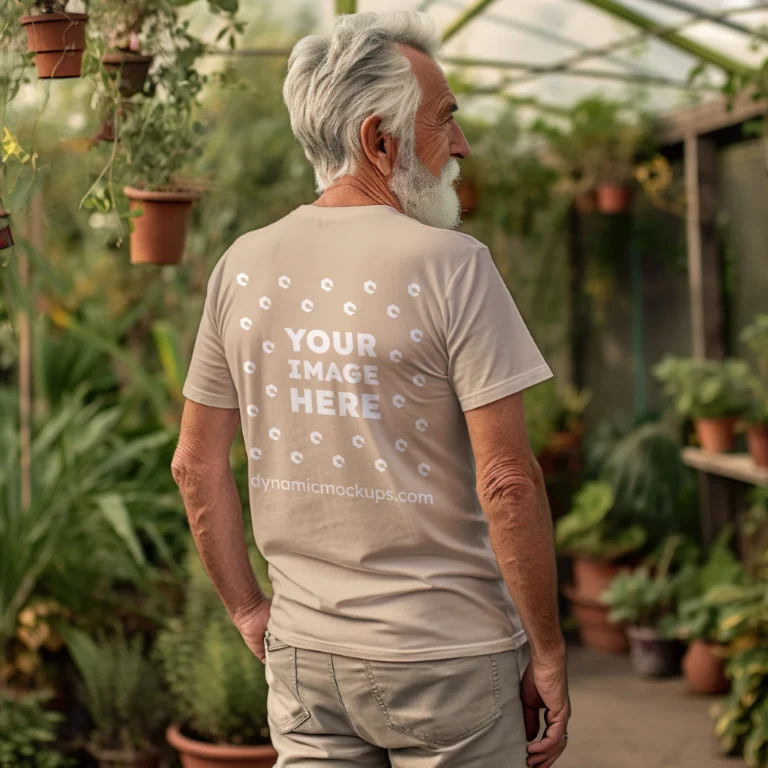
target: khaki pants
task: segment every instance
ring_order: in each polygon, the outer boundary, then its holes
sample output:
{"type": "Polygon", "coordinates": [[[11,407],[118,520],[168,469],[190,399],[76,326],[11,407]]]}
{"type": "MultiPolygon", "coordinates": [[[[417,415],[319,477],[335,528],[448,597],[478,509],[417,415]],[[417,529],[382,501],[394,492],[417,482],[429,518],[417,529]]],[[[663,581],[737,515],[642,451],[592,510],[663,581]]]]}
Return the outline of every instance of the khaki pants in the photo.
{"type": "Polygon", "coordinates": [[[313,766],[348,768],[367,766],[405,768],[525,768],[526,746],[520,698],[520,679],[528,660],[528,647],[490,655],[421,662],[377,662],[294,648],[267,633],[267,680],[269,684],[268,711],[272,740],[279,755],[275,768],[301,768],[313,766]]]}

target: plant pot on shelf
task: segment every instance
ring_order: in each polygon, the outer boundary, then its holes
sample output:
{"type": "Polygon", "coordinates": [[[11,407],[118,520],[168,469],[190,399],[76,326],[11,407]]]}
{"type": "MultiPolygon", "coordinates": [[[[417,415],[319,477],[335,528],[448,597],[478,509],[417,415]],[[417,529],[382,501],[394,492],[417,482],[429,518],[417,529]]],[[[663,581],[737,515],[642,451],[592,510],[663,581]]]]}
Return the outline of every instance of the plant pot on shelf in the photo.
{"type": "Polygon", "coordinates": [[[731,417],[721,417],[717,418],[699,418],[695,420],[695,427],[698,440],[705,451],[713,453],[723,453],[734,450],[735,444],[735,436],[734,431],[735,419],[731,417]]]}
{"type": "Polygon", "coordinates": [[[572,570],[575,593],[585,600],[599,601],[601,596],[608,588],[613,580],[623,569],[622,567],[610,562],[592,560],[584,558],[574,558],[572,565],[572,570]]]}
{"type": "Polygon", "coordinates": [[[278,754],[271,745],[259,746],[235,746],[211,744],[194,740],[184,735],[178,725],[171,725],[166,732],[167,741],[178,752],[183,768],[226,768],[230,766],[238,768],[273,768],[278,754]]]}
{"type": "Polygon", "coordinates": [[[99,768],[158,768],[159,762],[158,754],[154,751],[140,752],[117,750],[107,750],[94,747],[90,747],[88,750],[98,763],[99,768]]]}
{"type": "Polygon", "coordinates": [[[614,215],[624,213],[629,210],[632,201],[633,191],[631,186],[623,184],[609,183],[602,183],[596,188],[597,204],[597,208],[601,213],[614,215]]]}
{"type": "Polygon", "coordinates": [[[199,198],[200,194],[197,190],[186,190],[169,192],[144,190],[126,186],[124,193],[129,198],[131,211],[142,209],[141,213],[131,220],[133,225],[130,240],[131,263],[165,265],[178,264],[183,257],[189,216],[193,202],[199,198]]]}
{"type": "Polygon", "coordinates": [[[85,26],[88,18],[87,14],[61,12],[23,16],[19,22],[24,26],[27,34],[29,51],[35,53],[35,60],[39,79],[80,77],[83,52],[85,48],[85,26]]]}
{"type": "Polygon", "coordinates": [[[721,695],[727,693],[730,686],[725,674],[725,659],[716,653],[718,646],[699,639],[690,644],[683,658],[682,667],[687,688],[691,692],[702,695],[721,695]]]}
{"type": "Polygon", "coordinates": [[[648,677],[667,677],[679,674],[681,660],[684,650],[682,643],[678,640],[665,638],[659,634],[657,630],[649,627],[628,626],[627,631],[633,668],[638,674],[648,677]]]}
{"type": "Polygon", "coordinates": [[[750,455],[757,466],[768,468],[768,425],[758,424],[750,424],[747,429],[747,441],[750,455]]]}
{"type": "Polygon", "coordinates": [[[129,98],[142,90],[148,75],[153,58],[151,55],[144,55],[127,51],[114,51],[103,54],[101,61],[104,67],[109,74],[119,78],[119,90],[123,98],[129,98]]]}
{"type": "Polygon", "coordinates": [[[608,618],[609,609],[598,600],[586,598],[580,595],[573,589],[566,587],[565,593],[570,602],[573,615],[579,627],[580,638],[583,645],[588,648],[602,653],[625,654],[628,650],[628,642],[624,626],[610,622],[608,618]]]}

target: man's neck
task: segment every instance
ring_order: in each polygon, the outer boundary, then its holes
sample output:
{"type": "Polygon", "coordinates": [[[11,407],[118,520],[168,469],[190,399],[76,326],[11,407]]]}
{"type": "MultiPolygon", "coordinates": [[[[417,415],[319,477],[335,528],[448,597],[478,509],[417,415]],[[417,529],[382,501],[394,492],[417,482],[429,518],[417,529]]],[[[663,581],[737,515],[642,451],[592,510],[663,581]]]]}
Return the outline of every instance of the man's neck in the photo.
{"type": "Polygon", "coordinates": [[[349,175],[341,178],[333,186],[326,189],[314,204],[321,207],[341,207],[383,205],[391,206],[402,213],[402,210],[398,201],[389,188],[379,180],[361,178],[349,175]]]}

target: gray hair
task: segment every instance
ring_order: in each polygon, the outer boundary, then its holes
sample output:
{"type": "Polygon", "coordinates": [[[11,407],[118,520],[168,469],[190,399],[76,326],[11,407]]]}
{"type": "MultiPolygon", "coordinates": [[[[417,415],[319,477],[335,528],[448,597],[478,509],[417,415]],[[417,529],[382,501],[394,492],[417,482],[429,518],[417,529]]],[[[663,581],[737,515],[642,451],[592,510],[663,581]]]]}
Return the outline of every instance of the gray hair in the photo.
{"type": "Polygon", "coordinates": [[[291,53],[282,95],[289,112],[292,130],[315,170],[318,189],[322,191],[343,175],[354,173],[361,159],[360,128],[365,119],[375,114],[382,119],[381,130],[397,139],[406,150],[414,140],[415,115],[420,101],[420,89],[409,62],[394,45],[403,44],[435,57],[441,45],[440,37],[432,20],[425,13],[397,11],[396,12],[351,14],[338,17],[328,35],[312,35],[299,40],[291,53]]]}

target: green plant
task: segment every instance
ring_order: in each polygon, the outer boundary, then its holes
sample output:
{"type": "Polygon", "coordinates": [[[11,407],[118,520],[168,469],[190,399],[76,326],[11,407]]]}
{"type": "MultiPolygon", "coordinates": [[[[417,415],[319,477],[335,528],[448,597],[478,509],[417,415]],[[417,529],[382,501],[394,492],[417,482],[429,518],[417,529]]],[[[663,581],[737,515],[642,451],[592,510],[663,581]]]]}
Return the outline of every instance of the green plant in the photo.
{"type": "Polygon", "coordinates": [[[146,655],[144,641],[139,637],[129,639],[121,634],[111,638],[102,637],[96,642],[83,632],[69,629],[65,631],[66,643],[82,679],[80,697],[93,723],[93,730],[89,738],[90,746],[97,749],[122,751],[135,754],[151,751],[160,739],[170,713],[170,703],[158,671],[146,655]]]}
{"type": "Polygon", "coordinates": [[[554,435],[559,432],[569,432],[581,430],[584,412],[591,398],[591,393],[579,391],[571,385],[558,385],[551,379],[525,391],[524,400],[527,432],[534,452],[537,456],[549,446],[554,435]]]}
{"type": "Polygon", "coordinates": [[[655,367],[654,372],[661,383],[666,395],[672,399],[676,411],[682,416],[696,419],[740,416],[747,412],[752,401],[753,381],[747,362],[737,359],[717,360],[667,357],[655,367]]]}
{"type": "Polygon", "coordinates": [[[742,754],[748,768],[764,768],[768,763],[768,644],[739,652],[730,659],[726,667],[726,675],[731,681],[731,692],[723,702],[713,707],[712,712],[716,718],[715,731],[723,751],[727,754],[742,754]]]}
{"type": "Polygon", "coordinates": [[[681,587],[684,583],[687,575],[684,570],[673,575],[672,570],[673,562],[682,541],[677,537],[671,537],[665,544],[657,563],[646,563],[637,570],[620,572],[611,583],[609,588],[600,598],[610,609],[609,620],[615,623],[628,623],[632,625],[652,628],[664,635],[671,635],[671,629],[665,624],[675,613],[681,587]]]}
{"type": "Polygon", "coordinates": [[[764,313],[755,315],[752,322],[741,331],[740,336],[740,341],[748,346],[755,356],[757,362],[761,377],[764,381],[768,382],[768,313],[764,313]]]}
{"type": "Polygon", "coordinates": [[[645,544],[646,536],[645,532],[640,525],[620,526],[611,515],[615,501],[611,487],[603,483],[590,482],[584,485],[575,496],[571,510],[557,521],[555,534],[557,550],[562,554],[606,561],[613,561],[638,550],[645,544]]]}
{"type": "Polygon", "coordinates": [[[74,761],[63,756],[54,746],[58,736],[59,727],[64,719],[61,714],[44,710],[43,705],[49,697],[42,693],[32,693],[16,697],[0,688],[0,768],[65,768],[76,765],[74,761]]]}
{"type": "Polygon", "coordinates": [[[196,553],[193,549],[188,558],[189,579],[183,615],[169,620],[166,627],[158,636],[157,647],[168,686],[175,700],[176,712],[191,733],[202,740],[217,743],[248,744],[265,743],[268,739],[266,707],[267,688],[263,666],[250,651],[229,618],[196,553]]]}

